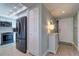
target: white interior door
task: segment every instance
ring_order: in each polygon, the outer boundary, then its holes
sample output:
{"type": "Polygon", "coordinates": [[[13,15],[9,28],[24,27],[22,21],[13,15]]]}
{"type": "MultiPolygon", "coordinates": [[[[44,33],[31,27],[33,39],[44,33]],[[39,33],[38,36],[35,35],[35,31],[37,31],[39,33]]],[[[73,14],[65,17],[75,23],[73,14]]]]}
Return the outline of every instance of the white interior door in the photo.
{"type": "Polygon", "coordinates": [[[34,55],[39,55],[39,9],[37,8],[35,8],[29,11],[29,44],[28,42],[29,46],[29,50],[31,54],[32,53],[34,55]]]}

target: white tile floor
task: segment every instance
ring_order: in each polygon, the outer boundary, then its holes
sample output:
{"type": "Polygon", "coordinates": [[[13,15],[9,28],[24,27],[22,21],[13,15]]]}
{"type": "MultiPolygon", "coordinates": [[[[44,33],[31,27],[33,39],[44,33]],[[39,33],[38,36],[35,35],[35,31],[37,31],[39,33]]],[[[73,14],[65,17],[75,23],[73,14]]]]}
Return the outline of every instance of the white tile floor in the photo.
{"type": "MultiPolygon", "coordinates": [[[[25,54],[16,49],[16,45],[13,43],[9,44],[0,46],[0,56],[33,56],[31,54],[27,53],[25,54]]],[[[56,55],[52,53],[49,53],[45,56],[79,56],[79,52],[72,46],[62,44],[58,45],[60,46],[56,54],[56,55]]]]}
{"type": "Polygon", "coordinates": [[[14,43],[10,43],[12,44],[8,44],[0,46],[0,56],[31,56],[27,53],[28,54],[25,54],[16,49],[16,47],[14,43]]]}

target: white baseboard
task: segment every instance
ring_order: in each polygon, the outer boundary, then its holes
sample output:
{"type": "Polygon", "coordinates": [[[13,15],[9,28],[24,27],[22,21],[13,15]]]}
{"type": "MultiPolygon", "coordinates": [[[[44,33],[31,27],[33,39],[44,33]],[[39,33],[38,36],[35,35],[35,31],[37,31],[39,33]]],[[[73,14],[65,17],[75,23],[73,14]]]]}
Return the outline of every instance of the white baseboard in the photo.
{"type": "Polygon", "coordinates": [[[52,53],[56,54],[57,50],[56,52],[49,50],[48,50],[42,55],[45,56],[48,54],[46,53],[52,52],[52,53]]]}
{"type": "Polygon", "coordinates": [[[59,45],[55,51],[49,50],[48,50],[42,55],[45,56],[46,56],[48,52],[52,52],[52,53],[56,54],[59,47],[59,45]]]}
{"type": "Polygon", "coordinates": [[[43,55],[44,56],[46,56],[47,52],[48,54],[48,49],[43,55]]]}
{"type": "Polygon", "coordinates": [[[78,47],[74,44],[73,44],[77,50],[78,51],[79,51],[78,47]]]}
{"type": "Polygon", "coordinates": [[[59,47],[60,46],[58,46],[55,51],[50,50],[48,49],[43,55],[43,56],[47,56],[45,55],[49,52],[53,52],[52,53],[56,54],[59,47]]]}
{"type": "Polygon", "coordinates": [[[56,51],[48,50],[48,52],[52,52],[52,53],[56,54],[56,51]]]}
{"type": "Polygon", "coordinates": [[[73,42],[69,42],[63,41],[59,41],[59,44],[61,42],[66,43],[75,44],[73,42]]]}

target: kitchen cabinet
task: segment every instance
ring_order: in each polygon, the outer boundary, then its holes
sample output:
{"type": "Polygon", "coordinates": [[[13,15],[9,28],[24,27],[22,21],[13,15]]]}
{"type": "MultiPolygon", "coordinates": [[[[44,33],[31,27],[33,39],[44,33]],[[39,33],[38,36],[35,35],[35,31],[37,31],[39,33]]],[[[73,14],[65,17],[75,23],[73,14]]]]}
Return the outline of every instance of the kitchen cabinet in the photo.
{"type": "Polygon", "coordinates": [[[58,33],[51,33],[53,34],[49,34],[49,52],[53,52],[52,53],[56,54],[58,47],[58,33]]]}
{"type": "Polygon", "coordinates": [[[10,22],[4,21],[0,21],[0,27],[12,27],[12,23],[10,22]]]}

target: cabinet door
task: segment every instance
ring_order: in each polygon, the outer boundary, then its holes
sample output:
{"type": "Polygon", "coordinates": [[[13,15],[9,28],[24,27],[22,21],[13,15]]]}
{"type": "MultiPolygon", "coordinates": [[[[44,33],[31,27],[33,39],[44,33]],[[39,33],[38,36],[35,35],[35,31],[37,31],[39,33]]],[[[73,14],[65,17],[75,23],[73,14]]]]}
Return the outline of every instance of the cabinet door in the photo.
{"type": "Polygon", "coordinates": [[[58,46],[58,34],[53,34],[55,35],[50,35],[49,38],[49,51],[55,53],[57,52],[58,46]]]}
{"type": "Polygon", "coordinates": [[[51,35],[49,37],[49,51],[53,52],[54,54],[55,50],[55,36],[51,35]]]}
{"type": "Polygon", "coordinates": [[[28,23],[29,27],[29,31],[28,29],[29,33],[29,43],[27,44],[29,44],[28,48],[31,54],[32,53],[34,55],[39,55],[39,9],[37,8],[35,8],[29,11],[29,25],[28,23]]]}

